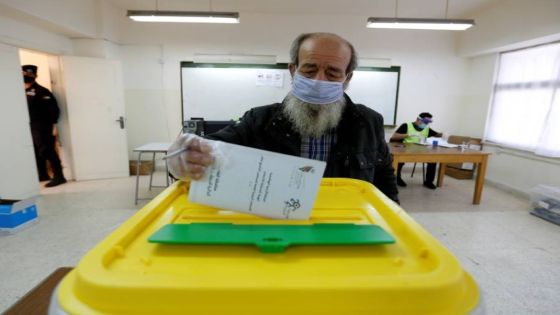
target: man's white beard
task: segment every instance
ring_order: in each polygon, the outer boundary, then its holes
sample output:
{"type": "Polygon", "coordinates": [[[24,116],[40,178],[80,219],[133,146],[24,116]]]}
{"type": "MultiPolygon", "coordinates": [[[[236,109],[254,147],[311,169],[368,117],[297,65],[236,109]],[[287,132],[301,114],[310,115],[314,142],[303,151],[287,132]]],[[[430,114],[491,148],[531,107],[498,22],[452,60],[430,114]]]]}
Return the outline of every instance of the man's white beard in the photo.
{"type": "Polygon", "coordinates": [[[302,101],[289,93],[285,98],[283,111],[293,125],[295,130],[303,137],[319,137],[323,135],[331,129],[337,126],[339,122],[346,104],[345,97],[333,103],[321,104],[313,104],[302,101]]]}

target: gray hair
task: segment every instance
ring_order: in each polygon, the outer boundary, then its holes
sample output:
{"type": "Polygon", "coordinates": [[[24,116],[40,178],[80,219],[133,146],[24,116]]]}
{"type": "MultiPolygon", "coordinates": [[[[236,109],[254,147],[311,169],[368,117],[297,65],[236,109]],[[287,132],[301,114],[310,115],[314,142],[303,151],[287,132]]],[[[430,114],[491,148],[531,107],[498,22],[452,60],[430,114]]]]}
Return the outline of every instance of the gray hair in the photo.
{"type": "Polygon", "coordinates": [[[356,69],[357,65],[357,54],[352,44],[343,38],[337,35],[332,33],[317,32],[315,33],[308,33],[300,34],[292,43],[290,50],[290,63],[291,63],[297,66],[299,61],[299,52],[301,45],[306,39],[320,37],[334,37],[339,39],[343,42],[347,44],[351,51],[351,57],[348,65],[346,69],[347,74],[352,72],[356,69]]]}

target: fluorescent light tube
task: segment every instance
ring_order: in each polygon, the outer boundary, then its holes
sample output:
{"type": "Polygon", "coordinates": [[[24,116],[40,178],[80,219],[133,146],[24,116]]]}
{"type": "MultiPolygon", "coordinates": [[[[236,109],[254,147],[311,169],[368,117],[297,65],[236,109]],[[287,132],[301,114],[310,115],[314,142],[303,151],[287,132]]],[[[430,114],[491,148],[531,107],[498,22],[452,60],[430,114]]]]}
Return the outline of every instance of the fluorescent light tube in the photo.
{"type": "Polygon", "coordinates": [[[465,30],[474,25],[474,20],[429,19],[407,18],[383,18],[369,17],[367,23],[367,28],[405,29],[435,30],[465,30]]]}
{"type": "Polygon", "coordinates": [[[143,22],[172,22],[195,23],[239,23],[239,13],[233,12],[200,12],[178,11],[142,11],[128,10],[127,16],[134,21],[143,22]]]}

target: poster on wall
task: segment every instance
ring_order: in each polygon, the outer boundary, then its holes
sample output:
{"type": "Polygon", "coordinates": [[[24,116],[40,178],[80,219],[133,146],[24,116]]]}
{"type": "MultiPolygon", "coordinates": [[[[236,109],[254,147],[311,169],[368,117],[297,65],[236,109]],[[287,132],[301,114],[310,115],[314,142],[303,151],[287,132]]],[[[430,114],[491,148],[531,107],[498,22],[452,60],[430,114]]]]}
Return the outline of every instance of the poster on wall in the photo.
{"type": "Polygon", "coordinates": [[[276,70],[258,69],[256,75],[256,86],[268,86],[282,88],[284,79],[284,74],[282,71],[276,70]]]}

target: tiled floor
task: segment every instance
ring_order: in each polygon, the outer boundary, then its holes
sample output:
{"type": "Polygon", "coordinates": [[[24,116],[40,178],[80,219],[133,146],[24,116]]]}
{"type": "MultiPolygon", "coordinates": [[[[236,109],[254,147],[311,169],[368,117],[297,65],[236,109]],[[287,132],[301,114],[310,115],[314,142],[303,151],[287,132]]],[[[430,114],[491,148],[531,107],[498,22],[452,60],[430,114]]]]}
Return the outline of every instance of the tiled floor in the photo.
{"type": "MultiPolygon", "coordinates": [[[[422,187],[419,176],[412,178],[405,176],[408,186],[400,191],[401,206],[457,256],[466,270],[470,272],[480,286],[484,301],[485,314],[558,314],[560,309],[560,227],[528,214],[528,201],[487,185],[484,190],[481,205],[471,205],[474,182],[466,179],[461,181],[446,177],[444,187],[432,191],[422,187]]],[[[57,187],[43,190],[39,205],[40,222],[13,235],[0,237],[0,310],[4,310],[59,266],[74,266],[85,253],[143,205],[133,206],[134,177],[120,179],[74,182],[57,187]]],[[[154,196],[162,189],[155,189],[150,195],[154,196]]]]}
{"type": "Polygon", "coordinates": [[[410,184],[405,188],[400,190],[401,206],[442,243],[460,260],[463,266],[474,278],[481,289],[486,314],[560,314],[560,227],[529,214],[529,203],[527,199],[512,195],[488,185],[484,187],[481,205],[471,205],[474,186],[473,180],[456,180],[445,176],[444,187],[433,191],[424,188],[416,177],[412,181],[409,177],[404,179],[410,184]]]}

